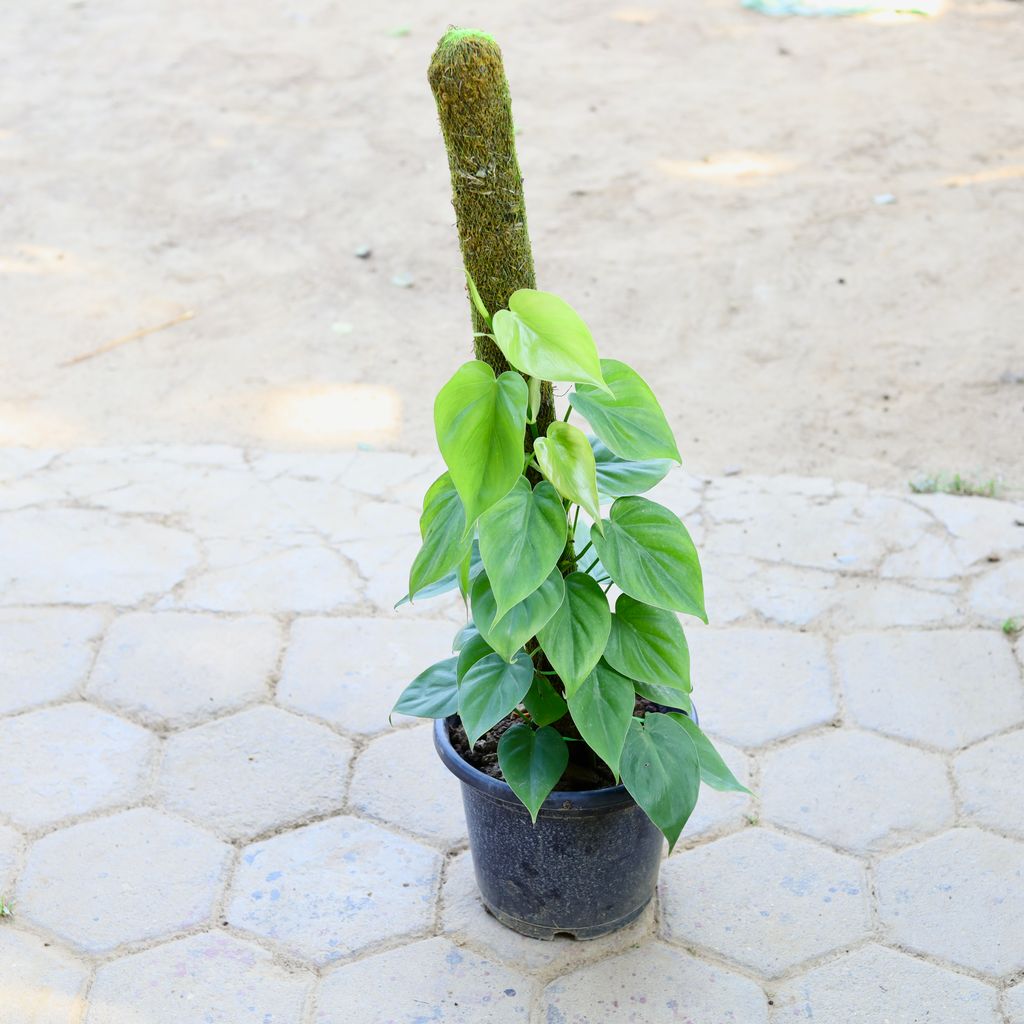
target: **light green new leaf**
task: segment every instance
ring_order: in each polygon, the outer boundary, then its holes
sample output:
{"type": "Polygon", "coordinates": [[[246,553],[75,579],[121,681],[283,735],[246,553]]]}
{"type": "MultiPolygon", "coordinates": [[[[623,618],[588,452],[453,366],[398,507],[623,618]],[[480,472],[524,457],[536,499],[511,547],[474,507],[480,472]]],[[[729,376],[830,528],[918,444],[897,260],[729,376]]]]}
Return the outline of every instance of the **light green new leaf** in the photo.
{"type": "Polygon", "coordinates": [[[611,615],[605,594],[591,576],[581,572],[574,572],[565,578],[565,597],[561,605],[536,636],[550,663],[563,682],[567,697],[571,696],[598,663],[607,643],[611,626],[611,615]]]}
{"type": "Polygon", "coordinates": [[[675,613],[639,602],[626,594],[621,594],[617,599],[607,646],[604,655],[606,661],[629,678],[689,692],[691,688],[689,650],[682,628],[675,613]]]}
{"type": "Polygon", "coordinates": [[[607,572],[623,592],[649,605],[694,615],[706,622],[702,576],[696,549],[685,527],[669,509],[641,497],[624,497],[616,500],[612,506],[609,519],[604,521],[604,535],[593,535],[594,546],[607,572]]]}
{"type": "Polygon", "coordinates": [[[671,459],[652,459],[641,461],[626,460],[618,457],[598,437],[588,436],[595,458],[597,482],[600,495],[612,498],[641,494],[655,486],[666,476],[672,466],[671,459]]]}
{"type": "Polygon", "coordinates": [[[569,759],[568,748],[562,736],[552,728],[546,727],[535,730],[524,724],[517,724],[508,729],[502,736],[498,745],[498,762],[505,780],[526,807],[534,824],[540,808],[563,774],[569,759]]]}
{"type": "Polygon", "coordinates": [[[554,569],[540,587],[522,601],[515,605],[498,621],[496,601],[486,571],[476,578],[471,590],[471,603],[474,622],[483,637],[498,654],[509,661],[518,650],[541,629],[562,603],[565,591],[563,580],[558,570],[554,569]]]}
{"type": "Polygon", "coordinates": [[[665,836],[672,849],[697,802],[700,782],[700,766],[696,748],[685,729],[666,715],[658,713],[648,713],[643,720],[632,719],[622,752],[620,766],[622,781],[627,790],[665,836]]]}
{"type": "Polygon", "coordinates": [[[692,701],[689,695],[681,690],[656,684],[645,683],[634,680],[634,688],[639,695],[666,708],[688,712],[692,712],[692,701]]]}
{"type": "Polygon", "coordinates": [[[580,384],[569,397],[570,404],[587,419],[596,434],[616,455],[628,460],[670,459],[680,464],[681,459],[674,437],[662,410],[649,386],[634,370],[617,360],[603,359],[600,363],[612,395],[590,385],[580,384]]]}
{"type": "Polygon", "coordinates": [[[562,496],[579,505],[599,524],[600,512],[594,455],[586,435],[576,427],[566,423],[556,421],[549,425],[546,436],[534,441],[534,450],[541,472],[562,496]]]}
{"type": "Polygon", "coordinates": [[[434,416],[438,445],[465,508],[467,528],[473,526],[479,516],[511,490],[522,471],[524,437],[528,396],[526,382],[519,373],[508,371],[495,378],[492,368],[478,359],[464,364],[442,388],[435,401],[434,416]]]}
{"type": "Polygon", "coordinates": [[[471,301],[476,310],[485,322],[491,324],[491,316],[482,300],[474,280],[467,269],[465,273],[471,301]]]}
{"type": "Polygon", "coordinates": [[[431,666],[415,678],[403,692],[394,706],[393,711],[417,717],[432,718],[443,718],[456,713],[459,705],[459,694],[456,676],[456,657],[450,657],[431,666]]]}
{"type": "Polygon", "coordinates": [[[467,638],[458,653],[456,670],[457,680],[460,684],[467,671],[478,661],[490,654],[494,653],[490,646],[478,632],[474,631],[472,635],[467,638]]]}
{"type": "Polygon", "coordinates": [[[528,377],[528,423],[532,424],[536,422],[542,399],[542,387],[543,383],[538,377],[528,377]]]}
{"type": "Polygon", "coordinates": [[[567,713],[567,705],[565,701],[555,690],[552,685],[545,677],[536,675],[529,691],[523,701],[524,706],[529,713],[534,724],[540,727],[548,725],[561,719],[567,713]]]}
{"type": "Polygon", "coordinates": [[[601,661],[567,701],[572,718],[584,740],[609,767],[617,779],[619,772],[620,756],[632,719],[635,702],[635,695],[632,682],[601,661]]]}
{"type": "Polygon", "coordinates": [[[555,489],[546,481],[541,481],[533,490],[525,477],[520,477],[510,492],[487,511],[479,520],[479,540],[482,559],[497,604],[496,619],[500,619],[510,608],[524,599],[541,585],[554,568],[565,546],[567,523],[565,509],[555,489]]]}
{"type": "Polygon", "coordinates": [[[700,772],[702,781],[716,790],[744,792],[749,794],[750,790],[739,782],[705,734],[687,715],[672,713],[667,716],[680,724],[688,733],[696,748],[700,765],[700,772]]]}
{"type": "Polygon", "coordinates": [[[423,544],[412,565],[409,581],[409,593],[414,596],[426,587],[441,580],[464,559],[470,550],[471,540],[466,537],[466,523],[463,505],[449,473],[445,473],[428,488],[420,521],[420,528],[423,544]]]}
{"type": "Polygon", "coordinates": [[[530,657],[523,651],[509,664],[497,654],[489,654],[477,661],[464,675],[459,685],[459,704],[458,711],[471,746],[486,732],[509,714],[524,698],[533,680],[534,670],[530,657]]]}
{"type": "Polygon", "coordinates": [[[565,301],[550,293],[529,289],[519,289],[510,297],[508,310],[499,310],[493,315],[492,326],[496,343],[512,366],[531,376],[544,380],[582,382],[602,389],[606,388],[595,344],[586,324],[565,301]]]}

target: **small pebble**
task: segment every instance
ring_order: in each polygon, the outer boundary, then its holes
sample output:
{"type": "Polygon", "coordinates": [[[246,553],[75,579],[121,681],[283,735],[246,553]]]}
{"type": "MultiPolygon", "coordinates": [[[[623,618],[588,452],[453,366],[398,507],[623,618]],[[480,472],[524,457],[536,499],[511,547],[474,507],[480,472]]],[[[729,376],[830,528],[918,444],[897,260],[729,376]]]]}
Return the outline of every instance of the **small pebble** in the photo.
{"type": "Polygon", "coordinates": [[[354,256],[360,259],[368,259],[372,254],[372,250],[369,246],[363,245],[356,248],[353,252],[354,256]]]}
{"type": "Polygon", "coordinates": [[[391,282],[394,286],[402,288],[411,288],[414,284],[414,278],[412,274],[408,273],[401,273],[391,277],[391,282]]]}
{"type": "Polygon", "coordinates": [[[737,465],[728,465],[723,470],[723,476],[738,476],[742,471],[742,467],[737,465]]]}
{"type": "Polygon", "coordinates": [[[877,205],[888,205],[896,203],[896,198],[893,194],[887,193],[874,195],[874,203],[877,205]]]}

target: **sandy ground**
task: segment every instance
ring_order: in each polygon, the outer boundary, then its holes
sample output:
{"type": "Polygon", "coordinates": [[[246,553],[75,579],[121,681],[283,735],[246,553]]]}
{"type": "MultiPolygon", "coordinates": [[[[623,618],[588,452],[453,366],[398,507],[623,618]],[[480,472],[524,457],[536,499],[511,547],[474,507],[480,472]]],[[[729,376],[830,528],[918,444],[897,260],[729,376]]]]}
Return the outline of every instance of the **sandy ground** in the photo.
{"type": "Polygon", "coordinates": [[[0,181],[0,443],[50,447],[143,441],[223,441],[290,449],[355,445],[428,451],[432,395],[469,350],[468,329],[444,156],[424,72],[434,41],[448,22],[480,25],[503,43],[515,104],[539,282],[572,301],[590,322],[604,354],[631,361],[659,390],[692,471],[807,472],[892,485],[924,471],[1003,475],[1013,492],[1024,482],[1024,299],[1020,233],[1024,208],[1024,5],[1006,0],[951,4],[938,18],[897,21],[772,19],[743,10],[735,0],[693,0],[631,8],[608,2],[352,3],[197,0],[33,0],[0,13],[0,181]],[[124,336],[193,313],[192,318],[81,361],[70,362],[124,336]]]}

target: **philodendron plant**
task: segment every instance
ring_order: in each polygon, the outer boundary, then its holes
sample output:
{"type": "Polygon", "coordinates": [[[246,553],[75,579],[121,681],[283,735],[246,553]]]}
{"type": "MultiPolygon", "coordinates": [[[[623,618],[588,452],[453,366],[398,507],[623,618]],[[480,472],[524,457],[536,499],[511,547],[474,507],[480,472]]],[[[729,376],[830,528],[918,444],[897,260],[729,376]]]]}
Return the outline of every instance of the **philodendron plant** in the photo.
{"type": "Polygon", "coordinates": [[[681,461],[671,429],[651,389],[633,369],[618,360],[600,359],[588,326],[566,302],[550,293],[525,288],[512,294],[508,309],[488,313],[470,279],[470,297],[512,369],[498,375],[479,359],[463,364],[441,390],[433,406],[437,441],[447,469],[426,492],[420,524],[422,546],[412,566],[406,603],[460,588],[472,618],[455,636],[452,656],[426,669],[404,690],[394,710],[432,719],[458,714],[470,745],[511,715],[515,722],[502,733],[496,752],[503,777],[536,821],[538,809],[566,771],[571,751],[601,759],[674,846],[697,800],[700,781],[723,790],[744,790],[691,717],[690,655],[677,612],[707,621],[698,553],[685,526],[671,510],[642,496],[681,461]],[[540,429],[537,420],[542,381],[572,382],[565,416],[540,429]],[[574,413],[588,421],[592,435],[570,421],[574,413]],[[638,696],[660,708],[638,713],[638,696]],[[608,591],[618,591],[613,612],[608,591]]]}

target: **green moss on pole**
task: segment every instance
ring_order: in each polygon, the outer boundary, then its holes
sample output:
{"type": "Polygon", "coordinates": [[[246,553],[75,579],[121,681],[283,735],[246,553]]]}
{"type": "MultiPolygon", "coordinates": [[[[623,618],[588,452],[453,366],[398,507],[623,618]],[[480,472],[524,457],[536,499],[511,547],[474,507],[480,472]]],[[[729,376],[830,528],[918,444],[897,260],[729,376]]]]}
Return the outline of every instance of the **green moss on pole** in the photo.
{"type": "MultiPolygon", "coordinates": [[[[522,181],[515,148],[511,101],[499,46],[490,35],[473,29],[452,28],[441,38],[430,62],[428,77],[435,98],[450,168],[453,200],[463,260],[488,311],[506,307],[511,294],[517,289],[536,287],[522,181]]],[[[499,373],[510,368],[502,353],[489,338],[474,338],[475,354],[499,373]]],[[[551,384],[544,383],[538,425],[542,434],[554,413],[551,384]]],[[[486,324],[470,303],[474,332],[488,331],[486,324]]]]}

